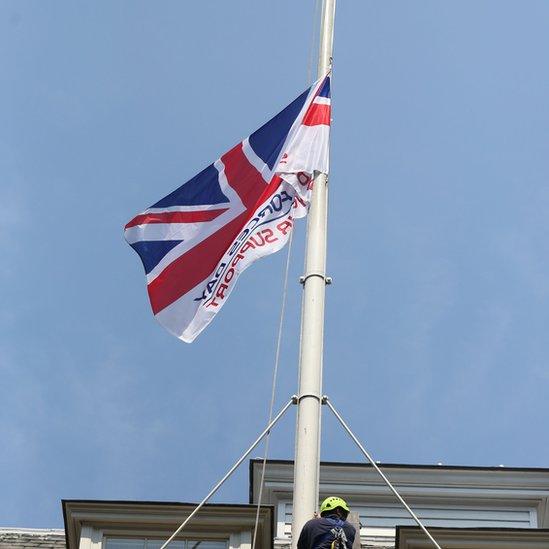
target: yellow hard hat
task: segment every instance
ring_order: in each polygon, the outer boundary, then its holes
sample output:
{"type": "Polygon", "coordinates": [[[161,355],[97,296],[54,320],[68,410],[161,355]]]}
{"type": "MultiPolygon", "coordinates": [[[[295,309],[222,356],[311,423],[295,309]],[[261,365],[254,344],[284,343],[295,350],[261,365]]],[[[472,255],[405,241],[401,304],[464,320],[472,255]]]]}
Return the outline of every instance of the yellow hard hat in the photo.
{"type": "Polygon", "coordinates": [[[320,509],[320,513],[338,508],[338,507],[343,509],[348,512],[350,511],[348,506],[346,502],[340,497],[330,496],[325,499],[322,503],[320,509]]]}

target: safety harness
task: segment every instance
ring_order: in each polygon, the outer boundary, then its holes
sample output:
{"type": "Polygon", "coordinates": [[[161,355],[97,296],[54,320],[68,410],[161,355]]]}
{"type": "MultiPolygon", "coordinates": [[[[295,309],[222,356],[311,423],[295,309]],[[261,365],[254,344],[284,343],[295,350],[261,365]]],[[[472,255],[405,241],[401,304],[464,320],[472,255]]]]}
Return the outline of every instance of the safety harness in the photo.
{"type": "Polygon", "coordinates": [[[322,546],[326,541],[332,540],[330,545],[330,549],[347,549],[347,538],[343,528],[344,521],[340,519],[334,519],[330,517],[324,517],[328,520],[333,523],[334,527],[323,535],[318,546],[322,546]]]}

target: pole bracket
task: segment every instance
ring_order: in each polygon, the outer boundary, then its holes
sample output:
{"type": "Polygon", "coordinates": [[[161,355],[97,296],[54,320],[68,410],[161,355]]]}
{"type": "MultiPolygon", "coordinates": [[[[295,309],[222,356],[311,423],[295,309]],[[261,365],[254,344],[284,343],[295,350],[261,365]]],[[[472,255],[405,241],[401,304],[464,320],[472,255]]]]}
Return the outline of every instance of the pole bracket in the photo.
{"type": "Polygon", "coordinates": [[[313,393],[304,393],[300,395],[293,395],[292,398],[292,402],[295,404],[299,404],[299,403],[302,399],[310,397],[314,398],[323,404],[323,397],[313,393]]]}
{"type": "Polygon", "coordinates": [[[314,272],[314,271],[304,275],[300,276],[299,279],[299,283],[303,285],[304,286],[308,278],[314,277],[318,277],[322,278],[325,282],[326,285],[331,285],[333,281],[333,277],[325,276],[325,274],[320,272],[314,272]]]}

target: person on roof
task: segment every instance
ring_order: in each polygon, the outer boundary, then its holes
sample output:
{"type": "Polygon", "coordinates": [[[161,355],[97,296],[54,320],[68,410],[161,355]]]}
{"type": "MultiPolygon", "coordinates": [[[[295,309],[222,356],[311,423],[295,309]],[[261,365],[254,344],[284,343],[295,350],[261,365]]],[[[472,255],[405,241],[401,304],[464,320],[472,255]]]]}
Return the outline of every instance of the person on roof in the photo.
{"type": "Polygon", "coordinates": [[[349,513],[349,508],[344,500],[340,497],[330,496],[323,501],[320,508],[320,517],[314,518],[308,521],[304,526],[300,534],[297,545],[298,549],[352,549],[353,544],[356,533],[355,527],[345,520],[349,513]]]}

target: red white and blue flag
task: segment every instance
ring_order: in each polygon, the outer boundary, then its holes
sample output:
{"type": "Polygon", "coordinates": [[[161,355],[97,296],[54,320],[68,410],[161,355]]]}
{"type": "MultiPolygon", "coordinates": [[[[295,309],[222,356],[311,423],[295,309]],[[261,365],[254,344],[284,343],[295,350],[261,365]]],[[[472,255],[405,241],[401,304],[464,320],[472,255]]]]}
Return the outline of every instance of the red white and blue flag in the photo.
{"type": "Polygon", "coordinates": [[[307,215],[315,172],[328,173],[328,150],[330,119],[330,78],[326,76],[314,84],[267,123],[180,187],[128,222],[125,228],[125,238],[140,256],[146,273],[148,293],[154,316],[166,329],[184,341],[191,342],[210,322],[226,301],[240,274],[257,259],[277,251],[288,241],[295,219],[307,215]]]}

